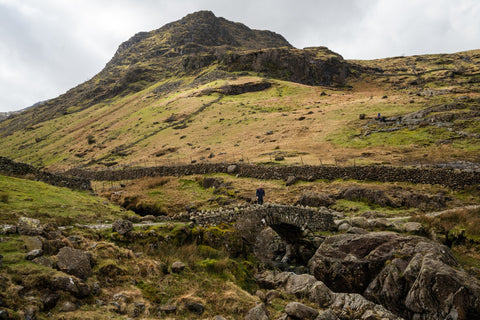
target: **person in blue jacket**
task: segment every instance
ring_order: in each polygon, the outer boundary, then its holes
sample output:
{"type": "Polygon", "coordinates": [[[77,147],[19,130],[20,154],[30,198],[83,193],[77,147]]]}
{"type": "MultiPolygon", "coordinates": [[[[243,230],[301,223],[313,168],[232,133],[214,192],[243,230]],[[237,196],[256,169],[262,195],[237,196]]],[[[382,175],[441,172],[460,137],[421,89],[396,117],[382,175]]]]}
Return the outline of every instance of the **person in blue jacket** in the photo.
{"type": "Polygon", "coordinates": [[[263,204],[263,199],[265,195],[265,191],[261,185],[256,191],[257,203],[261,205],[263,204]]]}

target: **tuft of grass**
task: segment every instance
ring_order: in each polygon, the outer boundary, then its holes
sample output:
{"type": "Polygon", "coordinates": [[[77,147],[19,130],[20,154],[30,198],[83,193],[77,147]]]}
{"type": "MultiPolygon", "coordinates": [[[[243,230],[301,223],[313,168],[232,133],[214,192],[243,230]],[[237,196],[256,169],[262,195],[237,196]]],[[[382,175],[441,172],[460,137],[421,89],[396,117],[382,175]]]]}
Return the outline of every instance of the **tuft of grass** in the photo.
{"type": "Polygon", "coordinates": [[[0,191],[0,202],[7,203],[9,202],[9,195],[8,193],[4,191],[0,191]]]}

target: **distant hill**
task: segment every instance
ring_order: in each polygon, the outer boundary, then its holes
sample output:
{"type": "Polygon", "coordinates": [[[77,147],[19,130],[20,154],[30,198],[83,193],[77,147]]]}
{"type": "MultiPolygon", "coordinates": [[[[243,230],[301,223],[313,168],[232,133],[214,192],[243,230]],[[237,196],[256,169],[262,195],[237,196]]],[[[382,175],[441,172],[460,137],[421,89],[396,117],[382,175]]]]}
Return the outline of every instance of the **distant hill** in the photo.
{"type": "Polygon", "coordinates": [[[152,31],[139,33],[120,45],[116,53],[100,73],[57,98],[33,107],[0,122],[0,155],[50,169],[63,169],[78,166],[97,167],[138,164],[142,165],[184,163],[208,161],[244,161],[269,163],[350,164],[421,164],[478,163],[479,145],[480,54],[479,50],[452,54],[426,55],[362,61],[348,61],[325,47],[295,49],[282,36],[270,31],[253,30],[242,24],[217,17],[210,11],[199,11],[152,31]]]}

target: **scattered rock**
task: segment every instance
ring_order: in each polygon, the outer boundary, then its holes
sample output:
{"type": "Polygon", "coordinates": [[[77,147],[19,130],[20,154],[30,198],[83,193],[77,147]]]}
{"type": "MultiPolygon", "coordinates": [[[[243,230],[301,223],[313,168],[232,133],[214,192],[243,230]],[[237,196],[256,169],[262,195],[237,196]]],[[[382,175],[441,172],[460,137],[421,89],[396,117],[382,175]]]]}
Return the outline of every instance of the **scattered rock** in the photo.
{"type": "Polygon", "coordinates": [[[133,230],[133,224],[131,221],[127,220],[121,220],[116,220],[112,225],[112,231],[124,236],[125,235],[129,232],[133,230]]]}
{"type": "Polygon", "coordinates": [[[76,278],[72,277],[54,277],[51,282],[52,289],[64,291],[70,293],[74,296],[79,298],[83,298],[87,297],[91,294],[91,290],[87,284],[83,283],[76,278]]]}
{"type": "Polygon", "coordinates": [[[39,249],[35,249],[35,250],[30,251],[26,254],[25,259],[28,260],[32,260],[43,255],[43,250],[39,249]]]}
{"type": "Polygon", "coordinates": [[[233,174],[237,172],[238,168],[238,166],[236,165],[229,165],[227,168],[227,173],[229,174],[233,174]]]}
{"type": "Polygon", "coordinates": [[[0,320],[10,320],[10,319],[8,311],[4,310],[0,310],[0,320]]]}
{"type": "Polygon", "coordinates": [[[38,311],[36,307],[30,306],[26,308],[24,312],[24,319],[27,320],[36,320],[37,318],[37,313],[38,311]]]}
{"type": "MultiPolygon", "coordinates": [[[[335,312],[322,313],[322,318],[327,320],[340,318],[343,319],[366,319],[375,320],[379,319],[386,320],[400,320],[400,318],[393,314],[382,306],[367,300],[359,294],[341,293],[332,292],[323,282],[317,280],[311,275],[305,274],[299,275],[289,272],[285,272],[279,273],[275,271],[266,271],[256,275],[257,283],[262,287],[273,287],[284,290],[288,294],[295,295],[297,298],[306,299],[322,308],[329,308],[335,312]]],[[[298,319],[292,316],[284,319],[298,319]]]]}
{"type": "Polygon", "coordinates": [[[248,314],[245,316],[245,320],[269,320],[268,313],[265,305],[262,303],[253,308],[249,310],[248,314]]]}
{"type": "Polygon", "coordinates": [[[203,184],[202,182],[203,188],[205,188],[206,189],[214,187],[214,188],[218,188],[222,186],[224,181],[221,179],[211,177],[207,177],[203,179],[203,184]]]}
{"type": "Polygon", "coordinates": [[[363,217],[355,217],[351,219],[350,220],[350,224],[354,227],[365,229],[368,229],[370,226],[370,222],[369,224],[368,220],[363,217]]]}
{"type": "Polygon", "coordinates": [[[348,231],[348,230],[353,227],[348,223],[346,222],[342,222],[338,227],[338,231],[340,232],[344,232],[348,231]]]}
{"type": "Polygon", "coordinates": [[[276,155],[274,159],[276,161],[282,161],[286,158],[284,156],[280,155],[276,155]]]}
{"type": "Polygon", "coordinates": [[[156,221],[156,217],[152,215],[147,215],[142,217],[141,218],[141,222],[152,222],[156,221]]]}
{"type": "Polygon", "coordinates": [[[300,303],[296,302],[291,302],[287,304],[285,308],[285,312],[290,316],[294,317],[296,319],[315,319],[319,313],[318,311],[312,308],[300,303]]]}
{"type": "Polygon", "coordinates": [[[296,184],[294,183],[298,180],[297,179],[295,176],[288,176],[286,182],[286,186],[290,186],[294,184],[296,184]]]}
{"type": "Polygon", "coordinates": [[[41,301],[43,305],[43,311],[48,311],[54,308],[56,308],[55,307],[57,303],[60,298],[60,295],[56,293],[49,292],[45,292],[41,297],[41,301]]]}
{"type": "Polygon", "coordinates": [[[163,305],[159,307],[159,315],[162,315],[162,313],[168,314],[172,314],[176,313],[177,309],[177,307],[173,305],[163,305]]]}
{"type": "Polygon", "coordinates": [[[274,131],[272,130],[267,131],[265,134],[268,135],[273,135],[274,131]]]}
{"type": "Polygon", "coordinates": [[[406,222],[403,226],[402,228],[404,231],[405,232],[417,235],[423,235],[425,234],[425,230],[421,223],[415,222],[406,222]]]}
{"type": "MultiPolygon", "coordinates": [[[[338,318],[334,311],[330,309],[328,309],[319,313],[319,314],[316,319],[317,320],[338,320],[338,318]]],[[[375,319],[370,319],[373,320],[375,319]]]]}
{"type": "Polygon", "coordinates": [[[95,305],[98,306],[105,306],[107,303],[105,301],[98,299],[95,300],[95,305]]]}
{"type": "Polygon", "coordinates": [[[92,262],[90,253],[81,250],[68,247],[64,247],[60,249],[60,250],[56,257],[57,257],[57,265],[60,270],[69,274],[76,276],[81,279],[85,280],[87,278],[92,275],[92,271],[91,264],[92,262]]]}
{"type": "Polygon", "coordinates": [[[187,302],[185,305],[186,309],[191,312],[195,314],[200,315],[204,313],[205,309],[203,305],[204,304],[193,302],[187,302]]]}
{"type": "Polygon", "coordinates": [[[17,227],[17,230],[20,235],[40,235],[43,231],[43,229],[39,219],[34,219],[26,217],[20,217],[17,227]]]}
{"type": "Polygon", "coordinates": [[[30,251],[37,249],[43,249],[43,243],[45,240],[45,239],[39,236],[34,236],[36,237],[24,237],[24,240],[25,246],[29,252],[30,251]]]}
{"type": "Polygon", "coordinates": [[[74,311],[78,309],[78,306],[75,304],[69,301],[66,301],[60,306],[59,311],[62,312],[70,312],[74,311]]]}
{"type": "Polygon", "coordinates": [[[266,294],[265,296],[268,303],[272,302],[273,300],[281,297],[281,293],[279,291],[275,290],[269,290],[266,294]]]}
{"type": "Polygon", "coordinates": [[[218,316],[218,315],[214,317],[214,320],[228,320],[224,317],[222,316],[218,316]]]}
{"type": "Polygon", "coordinates": [[[267,301],[266,300],[266,296],[264,292],[260,290],[257,290],[255,294],[255,296],[256,296],[263,302],[267,301]]]}
{"type": "Polygon", "coordinates": [[[4,235],[13,234],[17,233],[17,226],[13,225],[11,225],[5,224],[7,225],[2,225],[0,228],[0,234],[4,235]]]}
{"type": "Polygon", "coordinates": [[[138,317],[145,312],[146,308],[146,307],[145,303],[141,302],[135,302],[133,306],[133,310],[130,311],[129,314],[130,315],[134,318],[136,318],[138,317]]]}
{"type": "Polygon", "coordinates": [[[186,265],[182,262],[174,262],[171,267],[172,272],[174,273],[178,273],[182,272],[185,269],[186,265]]]}

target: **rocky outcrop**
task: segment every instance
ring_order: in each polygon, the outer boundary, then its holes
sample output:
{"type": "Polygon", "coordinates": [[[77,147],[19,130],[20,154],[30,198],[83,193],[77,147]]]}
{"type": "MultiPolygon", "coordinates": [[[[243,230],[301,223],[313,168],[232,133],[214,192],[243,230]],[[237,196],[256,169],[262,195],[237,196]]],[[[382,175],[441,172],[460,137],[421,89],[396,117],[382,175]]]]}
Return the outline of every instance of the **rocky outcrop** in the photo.
{"type": "Polygon", "coordinates": [[[322,315],[327,316],[330,314],[330,318],[337,316],[342,319],[347,319],[396,320],[400,320],[401,318],[393,314],[382,306],[369,301],[359,294],[351,293],[336,293],[332,291],[322,282],[307,274],[297,275],[290,272],[284,272],[266,271],[256,275],[257,283],[263,288],[270,289],[275,288],[283,291],[300,299],[306,299],[317,305],[319,309],[326,309],[331,311],[322,315]]]}
{"type": "Polygon", "coordinates": [[[335,202],[335,200],[325,194],[319,194],[311,192],[307,192],[307,193],[302,194],[295,204],[299,205],[313,207],[327,207],[331,205],[335,202]]]}
{"type": "Polygon", "coordinates": [[[425,211],[430,210],[437,210],[445,207],[448,199],[445,195],[440,193],[434,196],[406,191],[398,191],[392,195],[388,195],[383,190],[379,190],[355,186],[347,188],[341,191],[337,196],[338,199],[343,199],[355,201],[364,201],[384,207],[391,207],[398,208],[396,207],[418,208],[425,211]]]}
{"type": "Polygon", "coordinates": [[[352,292],[362,294],[368,299],[384,306],[391,311],[405,318],[425,319],[471,319],[480,313],[480,282],[458,268],[456,260],[448,248],[433,241],[417,236],[405,236],[390,232],[380,232],[365,234],[346,234],[329,237],[322,243],[309,264],[312,274],[335,292],[352,292]]]}
{"type": "Polygon", "coordinates": [[[317,47],[315,48],[306,48],[302,50],[287,48],[276,48],[228,53],[218,57],[221,65],[229,72],[238,71],[253,71],[261,73],[268,77],[277,78],[289,81],[312,85],[343,85],[349,73],[348,65],[341,56],[331,51],[325,47],[317,47]]]}

